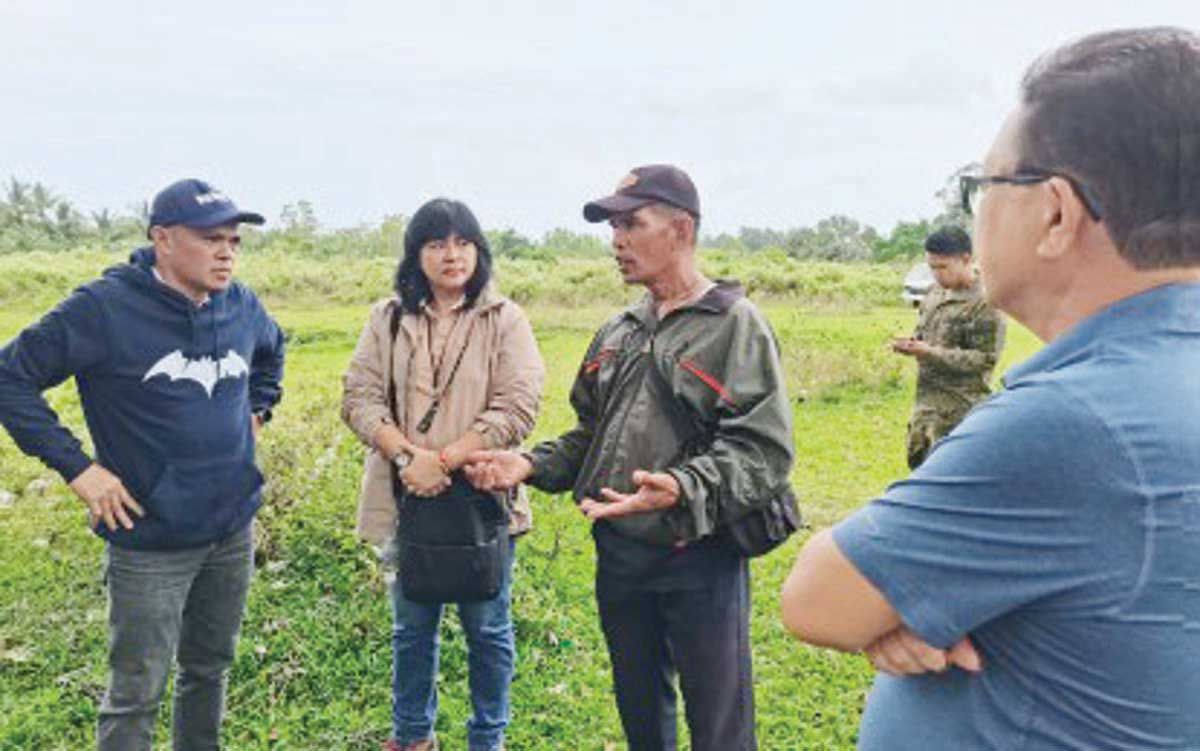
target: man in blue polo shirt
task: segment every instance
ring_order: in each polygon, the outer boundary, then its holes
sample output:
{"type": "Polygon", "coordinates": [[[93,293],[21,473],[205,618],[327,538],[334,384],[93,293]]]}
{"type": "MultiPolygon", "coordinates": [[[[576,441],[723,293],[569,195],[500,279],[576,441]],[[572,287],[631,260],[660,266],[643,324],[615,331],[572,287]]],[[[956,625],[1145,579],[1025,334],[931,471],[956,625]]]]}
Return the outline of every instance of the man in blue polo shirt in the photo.
{"type": "Polygon", "coordinates": [[[1200,733],[1200,36],[1180,29],[1158,28],[1099,33],[1053,51],[1037,60],[1023,78],[1020,102],[1004,125],[984,162],[984,175],[964,178],[964,204],[974,212],[976,240],[987,298],[1048,343],[1042,351],[1007,374],[1004,390],[975,409],[907,480],[893,484],[882,497],[806,543],[782,593],[786,625],[803,640],[848,651],[865,650],[880,671],[863,716],[859,749],[1006,749],[1199,749],[1200,733]]]}

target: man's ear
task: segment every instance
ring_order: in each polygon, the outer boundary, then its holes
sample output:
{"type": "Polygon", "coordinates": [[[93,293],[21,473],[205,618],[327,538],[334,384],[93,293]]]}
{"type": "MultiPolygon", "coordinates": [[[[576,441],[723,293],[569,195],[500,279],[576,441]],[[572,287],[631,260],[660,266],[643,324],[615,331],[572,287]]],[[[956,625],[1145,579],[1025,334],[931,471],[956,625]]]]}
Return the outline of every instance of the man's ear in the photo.
{"type": "Polygon", "coordinates": [[[1044,235],[1037,248],[1038,256],[1046,260],[1056,260],[1061,259],[1080,247],[1088,222],[1092,221],[1090,216],[1078,193],[1069,181],[1061,177],[1053,177],[1039,185],[1044,202],[1042,218],[1044,222],[1044,235]]]}
{"type": "Polygon", "coordinates": [[[695,228],[695,220],[691,215],[684,212],[679,212],[672,216],[671,223],[673,228],[682,244],[693,247],[696,245],[695,228]]]}
{"type": "Polygon", "coordinates": [[[150,238],[156,250],[165,248],[169,242],[169,234],[167,228],[159,225],[156,225],[150,228],[150,238]]]}

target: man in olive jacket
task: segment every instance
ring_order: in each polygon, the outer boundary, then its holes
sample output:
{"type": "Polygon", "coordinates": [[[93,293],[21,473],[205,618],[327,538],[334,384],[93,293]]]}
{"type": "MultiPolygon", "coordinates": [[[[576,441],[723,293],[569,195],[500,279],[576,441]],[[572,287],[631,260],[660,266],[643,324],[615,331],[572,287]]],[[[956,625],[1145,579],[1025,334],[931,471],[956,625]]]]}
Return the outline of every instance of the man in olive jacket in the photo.
{"type": "Polygon", "coordinates": [[[697,193],[688,175],[672,165],[651,165],[633,169],[613,194],[584,206],[585,219],[611,223],[616,260],[626,284],[643,284],[650,294],[603,325],[589,347],[569,397],[579,419],[575,428],[527,453],[479,452],[467,472],[481,488],[503,488],[526,482],[548,492],[571,490],[581,510],[592,521],[597,553],[596,595],[611,660],[618,708],[631,751],[664,751],[676,749],[676,700],[673,680],[677,670],[694,751],[744,751],[756,748],[749,638],[749,573],[747,561],[721,532],[725,524],[785,489],[793,457],[792,426],[776,342],[769,325],[736,283],[709,280],[697,269],[695,243],[700,213],[697,193]]]}

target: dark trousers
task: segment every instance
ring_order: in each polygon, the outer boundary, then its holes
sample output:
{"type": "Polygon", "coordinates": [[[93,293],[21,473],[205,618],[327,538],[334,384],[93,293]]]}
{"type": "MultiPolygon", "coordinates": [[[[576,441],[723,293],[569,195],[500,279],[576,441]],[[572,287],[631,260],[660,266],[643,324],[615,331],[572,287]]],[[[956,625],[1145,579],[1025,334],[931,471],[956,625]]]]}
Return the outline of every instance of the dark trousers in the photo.
{"type": "Polygon", "coordinates": [[[754,713],[749,630],[749,568],[746,559],[723,554],[703,588],[662,591],[637,590],[613,597],[598,593],[599,613],[612,664],[618,709],[630,751],[676,751],[676,673],[683,696],[692,751],[754,751],[757,747],[754,730],[754,713]]]}
{"type": "Polygon", "coordinates": [[[96,745],[100,751],[150,751],[159,707],[173,661],[178,664],[174,702],[174,751],[216,751],[225,707],[226,674],[234,659],[237,640],[253,571],[253,534],[251,524],[223,540],[197,548],[167,551],[130,550],[109,544],[106,553],[109,606],[109,686],[99,708],[96,745]]]}

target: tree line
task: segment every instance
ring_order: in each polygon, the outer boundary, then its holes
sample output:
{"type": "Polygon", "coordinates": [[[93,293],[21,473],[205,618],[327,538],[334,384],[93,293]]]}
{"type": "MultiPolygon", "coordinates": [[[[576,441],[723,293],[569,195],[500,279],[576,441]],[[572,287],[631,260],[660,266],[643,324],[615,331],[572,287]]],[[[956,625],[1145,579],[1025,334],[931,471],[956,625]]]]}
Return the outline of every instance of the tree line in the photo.
{"type": "MultiPolygon", "coordinates": [[[[942,210],[935,217],[899,222],[885,235],[849,216],[835,214],[809,226],[781,229],[742,226],[736,233],[703,234],[699,243],[702,247],[749,254],[775,249],[797,259],[857,262],[887,262],[921,257],[925,237],[936,228],[948,224],[970,226],[958,203],[958,176],[979,167],[970,163],[955,171],[936,194],[942,210]]],[[[39,251],[67,251],[84,246],[117,251],[143,242],[150,208],[144,203],[121,213],[108,210],[81,212],[68,199],[39,182],[27,182],[11,177],[0,196],[0,254],[39,251]]],[[[331,229],[322,227],[312,202],[301,200],[284,206],[278,223],[270,229],[245,228],[243,247],[247,253],[265,249],[313,257],[400,255],[408,217],[402,214],[387,215],[378,225],[331,229]]],[[[549,259],[557,256],[598,257],[610,253],[606,239],[561,228],[550,230],[537,239],[508,228],[484,231],[495,255],[508,258],[549,259]]]]}

